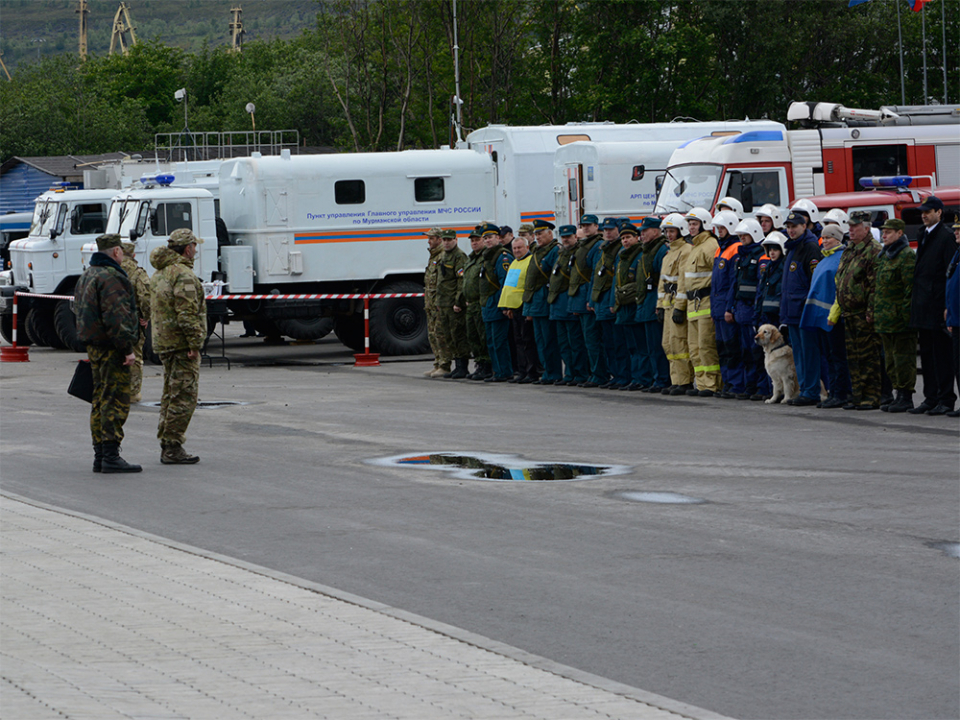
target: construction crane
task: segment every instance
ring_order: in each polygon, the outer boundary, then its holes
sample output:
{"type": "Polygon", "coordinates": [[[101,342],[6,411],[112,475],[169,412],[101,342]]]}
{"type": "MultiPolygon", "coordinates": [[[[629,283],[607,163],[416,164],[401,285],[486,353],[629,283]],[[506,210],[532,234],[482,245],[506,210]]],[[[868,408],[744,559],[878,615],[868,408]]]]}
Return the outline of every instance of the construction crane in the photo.
{"type": "Polygon", "coordinates": [[[129,9],[124,2],[121,2],[114,19],[109,54],[113,54],[118,44],[122,54],[127,54],[130,47],[136,44],[135,25],[133,27],[129,12],[129,9]],[[129,34],[129,40],[125,40],[128,32],[129,34]]]}
{"type": "Polygon", "coordinates": [[[79,0],[79,7],[75,12],[79,14],[79,56],[83,62],[87,56],[87,16],[89,12],[87,5],[87,0],[79,0]]]}
{"type": "Polygon", "coordinates": [[[238,53],[242,52],[242,47],[243,37],[245,33],[242,22],[242,8],[238,6],[231,9],[232,19],[229,25],[231,33],[231,47],[233,51],[238,53]]]}

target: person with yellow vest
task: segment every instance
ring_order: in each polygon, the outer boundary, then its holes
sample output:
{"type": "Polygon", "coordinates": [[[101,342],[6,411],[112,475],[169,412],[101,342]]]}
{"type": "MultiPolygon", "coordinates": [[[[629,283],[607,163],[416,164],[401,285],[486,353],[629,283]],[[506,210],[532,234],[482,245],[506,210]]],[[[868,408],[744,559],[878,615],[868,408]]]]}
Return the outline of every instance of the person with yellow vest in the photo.
{"type": "Polygon", "coordinates": [[[680,324],[672,321],[675,302],[678,297],[678,283],[682,265],[692,249],[684,237],[688,233],[686,220],[680,213],[671,213],[663,220],[661,227],[668,243],[668,251],[663,260],[658,291],[657,313],[663,324],[662,346],[669,362],[670,386],[660,392],[665,395],[680,396],[693,389],[693,380],[694,376],[687,339],[687,323],[685,313],[681,315],[680,324]]]}
{"type": "Polygon", "coordinates": [[[511,321],[511,327],[516,347],[516,359],[519,373],[509,381],[526,384],[539,380],[537,349],[534,335],[532,319],[523,316],[523,299],[527,274],[529,269],[531,258],[530,250],[525,239],[518,237],[513,240],[512,247],[514,258],[508,269],[499,301],[499,307],[511,321]]]}
{"type": "Polygon", "coordinates": [[[687,339],[697,387],[687,391],[688,395],[711,397],[721,390],[720,364],[717,352],[715,328],[711,314],[710,292],[714,261],[719,245],[712,231],[712,219],[708,211],[701,207],[696,207],[684,214],[692,240],[692,249],[681,265],[672,319],[675,324],[682,324],[685,315],[687,326],[687,339]]]}

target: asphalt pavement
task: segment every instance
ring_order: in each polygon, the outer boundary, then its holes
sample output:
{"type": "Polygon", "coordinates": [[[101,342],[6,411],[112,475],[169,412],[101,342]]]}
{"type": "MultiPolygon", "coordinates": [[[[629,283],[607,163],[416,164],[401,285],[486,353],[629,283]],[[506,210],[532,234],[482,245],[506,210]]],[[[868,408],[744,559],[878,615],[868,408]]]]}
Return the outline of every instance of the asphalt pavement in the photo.
{"type": "MultiPolygon", "coordinates": [[[[185,447],[202,458],[196,467],[162,466],[155,435],[160,369],[147,367],[143,403],[132,411],[122,454],[145,465],[143,474],[122,476],[92,474],[85,405],[65,393],[77,354],[31,349],[31,363],[0,365],[0,486],[13,502],[40,503],[44,512],[60,512],[230,563],[367,603],[491,643],[508,660],[536,659],[538,669],[568,680],[594,679],[591,688],[633,698],[669,698],[679,708],[740,718],[960,718],[960,528],[960,428],[956,420],[621,392],[427,379],[425,359],[387,360],[376,368],[352,368],[352,356],[333,340],[271,349],[227,329],[226,355],[232,360],[201,371],[201,401],[185,447]],[[384,461],[435,453],[491,456],[519,471],[543,463],[616,466],[617,472],[567,481],[494,482],[425,465],[384,461]]],[[[4,555],[12,548],[4,515],[4,555]]]]}

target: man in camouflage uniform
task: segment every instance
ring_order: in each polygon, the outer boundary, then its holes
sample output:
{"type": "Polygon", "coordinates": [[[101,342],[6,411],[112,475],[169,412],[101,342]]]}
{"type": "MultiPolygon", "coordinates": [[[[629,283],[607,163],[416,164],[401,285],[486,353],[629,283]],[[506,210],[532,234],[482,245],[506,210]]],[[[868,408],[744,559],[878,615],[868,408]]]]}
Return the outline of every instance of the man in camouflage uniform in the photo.
{"type": "Polygon", "coordinates": [[[466,377],[473,380],[482,380],[489,376],[490,372],[489,358],[486,343],[486,333],[481,313],[480,292],[480,276],[483,265],[483,243],[478,228],[470,233],[471,252],[465,261],[462,279],[461,292],[457,299],[454,309],[465,313],[467,342],[475,362],[474,372],[466,377]]]}
{"type": "Polygon", "coordinates": [[[828,322],[831,326],[836,324],[839,318],[843,319],[848,368],[851,384],[851,397],[846,406],[877,405],[880,399],[881,359],[880,340],[874,328],[874,319],[870,312],[876,287],[876,271],[880,245],[874,241],[870,229],[870,212],[856,211],[849,216],[849,242],[841,257],[835,276],[836,288],[836,299],[829,315],[828,322]]]}
{"type": "Polygon", "coordinates": [[[207,337],[207,318],[203,286],[193,271],[193,262],[202,239],[196,237],[187,229],[180,228],[171,233],[166,247],[156,248],[149,258],[156,271],[151,280],[151,310],[153,345],[163,364],[164,382],[157,436],[162,447],[161,460],[162,464],[193,464],[199,461],[198,457],[187,454],[183,448],[185,433],[196,407],[198,392],[201,349],[207,337]]]}
{"type": "Polygon", "coordinates": [[[439,275],[436,296],[437,310],[440,316],[439,329],[442,337],[441,344],[448,348],[455,361],[455,369],[443,375],[444,378],[461,379],[467,377],[467,367],[470,353],[467,341],[465,315],[456,303],[462,294],[463,284],[463,274],[467,256],[458,246],[456,230],[444,230],[441,237],[443,250],[438,266],[439,275]]]}
{"type": "Polygon", "coordinates": [[[141,401],[142,372],[143,364],[143,349],[146,336],[146,329],[150,316],[150,280],[145,270],[138,265],[135,256],[135,245],[131,243],[122,243],[123,259],[120,264],[133,285],[139,317],[139,338],[134,345],[135,362],[131,367],[131,404],[141,401]]]}
{"type": "Polygon", "coordinates": [[[885,406],[887,412],[902,413],[914,408],[912,398],[916,381],[917,330],[910,326],[911,303],[915,276],[916,255],[904,234],[905,223],[898,219],[890,219],[885,222],[882,229],[883,249],[879,256],[876,271],[876,289],[872,300],[871,313],[876,331],[880,336],[884,351],[887,372],[897,396],[893,403],[885,406]]]}
{"type": "Polygon", "coordinates": [[[123,256],[120,235],[110,234],[97,237],[98,252],[91,257],[90,264],[81,277],[75,289],[75,309],[78,337],[86,345],[93,377],[93,394],[90,425],[95,457],[93,472],[114,473],[141,472],[141,466],[127,463],[119,454],[124,424],[129,414],[131,373],[130,366],[136,361],[133,348],[138,336],[138,318],[134,288],[119,263],[123,256]]]}
{"type": "Polygon", "coordinates": [[[443,250],[441,238],[443,229],[435,226],[425,233],[428,239],[429,259],[424,278],[424,304],[428,326],[428,337],[431,349],[435,357],[433,368],[423,374],[429,377],[440,377],[445,373],[450,371],[450,355],[443,346],[439,326],[440,319],[436,304],[436,293],[439,280],[439,260],[443,250]]]}

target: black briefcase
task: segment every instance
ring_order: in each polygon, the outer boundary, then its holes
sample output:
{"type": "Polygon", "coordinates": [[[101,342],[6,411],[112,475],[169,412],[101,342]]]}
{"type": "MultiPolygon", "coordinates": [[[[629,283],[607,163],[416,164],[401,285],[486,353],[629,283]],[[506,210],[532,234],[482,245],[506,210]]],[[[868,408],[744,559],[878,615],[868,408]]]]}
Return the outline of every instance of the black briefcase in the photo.
{"type": "Polygon", "coordinates": [[[77,366],[67,391],[71,395],[92,404],[93,394],[93,381],[91,365],[89,359],[84,359],[77,362],[77,366]]]}

